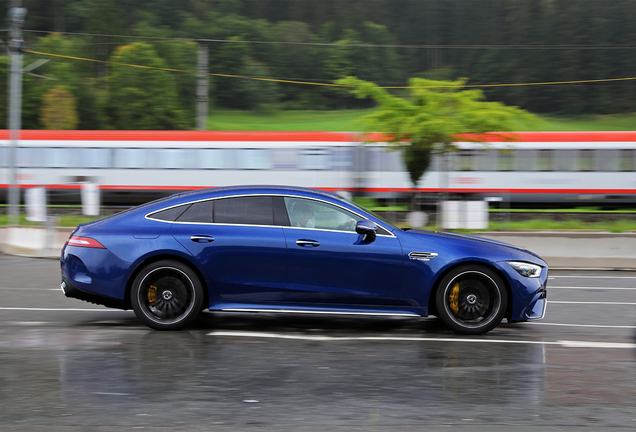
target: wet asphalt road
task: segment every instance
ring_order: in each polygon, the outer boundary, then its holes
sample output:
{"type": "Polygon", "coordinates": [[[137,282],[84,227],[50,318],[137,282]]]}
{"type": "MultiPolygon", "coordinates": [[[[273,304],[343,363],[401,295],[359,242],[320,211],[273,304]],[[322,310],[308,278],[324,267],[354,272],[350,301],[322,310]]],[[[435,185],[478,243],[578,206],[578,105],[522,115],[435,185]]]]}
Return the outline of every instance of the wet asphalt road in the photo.
{"type": "Polygon", "coordinates": [[[445,430],[479,431],[632,430],[636,429],[636,272],[551,271],[547,317],[539,323],[503,324],[484,337],[457,336],[443,327],[436,319],[323,317],[262,314],[205,314],[190,331],[156,332],[141,325],[131,311],[117,311],[64,297],[59,288],[59,267],[57,261],[0,256],[0,431],[255,430],[290,431],[445,430]]]}

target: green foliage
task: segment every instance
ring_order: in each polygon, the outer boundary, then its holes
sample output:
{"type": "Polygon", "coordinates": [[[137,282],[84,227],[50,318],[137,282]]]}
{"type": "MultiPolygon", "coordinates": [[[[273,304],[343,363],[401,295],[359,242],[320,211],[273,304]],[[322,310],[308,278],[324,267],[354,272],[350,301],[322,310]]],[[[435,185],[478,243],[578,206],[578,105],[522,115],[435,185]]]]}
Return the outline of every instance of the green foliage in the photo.
{"type": "MultiPolygon", "coordinates": [[[[285,0],[189,0],[181,3],[173,0],[24,0],[29,11],[24,25],[28,49],[99,60],[95,62],[55,58],[33,72],[56,78],[59,82],[24,76],[24,128],[42,128],[39,115],[42,96],[53,86],[66,85],[78,102],[79,128],[113,128],[104,109],[116,84],[111,78],[112,67],[106,63],[118,48],[133,40],[122,35],[139,37],[201,39],[232,42],[208,42],[211,72],[326,83],[351,75],[384,86],[403,86],[407,76],[449,81],[470,76],[469,84],[516,84],[633,77],[636,66],[636,26],[631,25],[636,12],[636,1],[558,0],[327,0],[313,1],[285,0]],[[72,32],[65,37],[47,32],[72,32]]],[[[636,79],[615,82],[557,85],[488,87],[483,90],[488,100],[518,106],[533,112],[563,115],[636,113],[636,79]]],[[[252,81],[228,77],[211,79],[211,105],[252,110],[276,107],[299,109],[346,109],[372,107],[370,100],[353,98],[349,92],[334,87],[252,81]]],[[[151,40],[157,56],[171,69],[196,70],[196,45],[184,40],[151,40]]],[[[176,87],[177,111],[182,111],[182,127],[194,127],[196,77],[190,73],[170,73],[176,87]]],[[[42,57],[26,54],[25,66],[42,57]]],[[[6,76],[5,65],[0,64],[0,76],[6,76]]]]}
{"type": "Polygon", "coordinates": [[[79,122],[77,111],[77,106],[74,96],[64,87],[60,86],[49,89],[43,98],[41,112],[41,121],[45,129],[62,130],[75,130],[79,122]]]}
{"type": "MultiPolygon", "coordinates": [[[[82,62],[76,60],[60,57],[48,57],[48,62],[32,71],[49,79],[25,76],[29,83],[24,85],[24,91],[31,96],[25,99],[25,103],[39,106],[42,102],[42,97],[53,88],[63,86],[71,92],[77,104],[77,113],[79,120],[76,128],[89,130],[102,128],[104,124],[104,117],[100,95],[96,80],[92,78],[92,71],[82,62]]],[[[68,37],[56,33],[52,33],[39,39],[33,44],[32,51],[76,57],[84,55],[82,47],[77,45],[68,37]]],[[[28,54],[25,58],[27,65],[40,57],[28,54]]],[[[26,113],[30,120],[32,114],[26,113]]],[[[42,123],[38,123],[38,127],[43,127],[42,123]]]]}
{"type": "MultiPolygon", "coordinates": [[[[532,115],[514,107],[509,107],[497,102],[485,102],[483,93],[479,90],[463,90],[466,81],[437,81],[418,78],[410,79],[409,98],[400,98],[379,87],[375,84],[352,77],[338,80],[338,84],[352,87],[351,91],[359,98],[372,98],[378,103],[379,109],[365,117],[365,133],[382,132],[381,136],[373,139],[388,142],[394,148],[403,148],[407,167],[414,187],[430,164],[431,153],[454,151],[452,144],[456,139],[456,134],[482,134],[492,132],[514,131],[514,119],[533,119],[532,115]]],[[[508,135],[503,134],[503,139],[511,139],[508,135]]]]}
{"type": "Polygon", "coordinates": [[[167,68],[167,63],[159,57],[152,45],[141,43],[134,43],[117,48],[112,57],[113,61],[120,64],[112,65],[110,74],[108,78],[109,90],[107,105],[107,113],[110,119],[110,125],[117,129],[150,130],[185,129],[188,124],[178,102],[176,81],[170,72],[160,69],[167,68]],[[131,67],[126,64],[134,64],[142,67],[131,67]]]}

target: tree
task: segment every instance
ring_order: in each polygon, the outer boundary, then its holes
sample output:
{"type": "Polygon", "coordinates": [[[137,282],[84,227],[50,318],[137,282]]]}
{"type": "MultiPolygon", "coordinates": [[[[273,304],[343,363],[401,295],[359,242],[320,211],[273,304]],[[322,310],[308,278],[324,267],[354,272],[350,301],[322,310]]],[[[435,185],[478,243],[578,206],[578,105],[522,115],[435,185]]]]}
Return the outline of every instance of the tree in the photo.
{"type": "Polygon", "coordinates": [[[142,43],[134,43],[117,48],[111,59],[115,63],[111,67],[111,72],[108,78],[109,84],[109,92],[107,106],[107,112],[111,120],[110,126],[119,129],[157,130],[176,129],[186,129],[188,123],[178,101],[176,81],[171,72],[165,70],[167,66],[164,60],[158,57],[157,53],[151,45],[142,43]],[[137,65],[141,67],[127,66],[137,65]]]}
{"type": "Polygon", "coordinates": [[[457,134],[475,134],[465,139],[479,142],[480,135],[497,131],[503,140],[511,140],[515,137],[501,132],[509,132],[515,129],[514,120],[521,119],[529,120],[534,118],[531,114],[515,107],[507,106],[498,102],[485,102],[482,90],[465,90],[465,80],[449,81],[437,81],[420,78],[410,78],[410,95],[407,99],[395,96],[374,84],[351,76],[336,82],[352,87],[352,92],[359,98],[373,98],[379,105],[379,109],[364,118],[366,140],[388,142],[393,149],[403,149],[404,159],[414,190],[430,163],[433,152],[445,153],[455,150],[453,142],[457,141],[457,134]],[[381,132],[379,137],[371,132],[381,132]]]}
{"type": "Polygon", "coordinates": [[[77,110],[77,104],[75,99],[71,92],[62,86],[58,86],[50,89],[44,96],[42,102],[41,117],[41,121],[45,129],[62,130],[75,130],[79,121],[77,110]]]}

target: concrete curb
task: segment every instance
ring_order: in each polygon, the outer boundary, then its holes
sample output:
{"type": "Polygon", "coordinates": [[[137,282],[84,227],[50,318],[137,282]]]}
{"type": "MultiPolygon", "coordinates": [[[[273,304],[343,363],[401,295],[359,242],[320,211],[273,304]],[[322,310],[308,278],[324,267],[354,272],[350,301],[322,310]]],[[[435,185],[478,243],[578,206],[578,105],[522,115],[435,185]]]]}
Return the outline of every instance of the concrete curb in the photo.
{"type": "MultiPolygon", "coordinates": [[[[599,231],[506,231],[504,232],[477,232],[477,236],[505,242],[527,249],[537,254],[547,261],[551,268],[594,269],[636,269],[636,233],[614,233],[599,231]]],[[[47,228],[43,227],[0,227],[0,251],[5,254],[29,257],[48,258],[59,258],[61,250],[74,228],[62,227],[47,228]]]]}
{"type": "Polygon", "coordinates": [[[0,227],[0,251],[6,254],[20,256],[40,258],[60,258],[61,250],[71,233],[76,228],[58,227],[0,227]]]}

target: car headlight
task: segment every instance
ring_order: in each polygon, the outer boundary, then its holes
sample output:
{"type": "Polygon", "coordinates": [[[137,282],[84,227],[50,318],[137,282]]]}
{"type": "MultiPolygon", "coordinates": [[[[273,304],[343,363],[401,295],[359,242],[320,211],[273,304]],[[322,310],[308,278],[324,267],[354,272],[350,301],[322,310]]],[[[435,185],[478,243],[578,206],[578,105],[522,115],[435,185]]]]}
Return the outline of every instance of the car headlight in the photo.
{"type": "Polygon", "coordinates": [[[540,276],[542,267],[532,264],[524,262],[509,261],[508,264],[518,272],[521,276],[532,278],[536,278],[540,276]]]}

